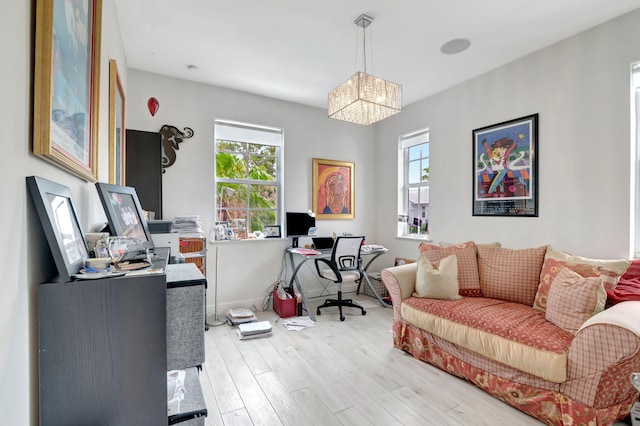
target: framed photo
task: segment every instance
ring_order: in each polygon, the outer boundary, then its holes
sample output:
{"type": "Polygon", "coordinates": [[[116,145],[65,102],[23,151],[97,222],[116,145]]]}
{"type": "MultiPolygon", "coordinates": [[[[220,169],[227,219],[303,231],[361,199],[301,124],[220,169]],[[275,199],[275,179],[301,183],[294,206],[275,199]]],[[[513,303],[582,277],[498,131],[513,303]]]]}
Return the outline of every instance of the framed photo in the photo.
{"type": "Polygon", "coordinates": [[[538,167],[537,160],[538,138],[538,113],[473,130],[473,215],[478,216],[538,216],[538,167]]]}
{"type": "Polygon", "coordinates": [[[318,219],[354,219],[355,215],[355,176],[354,163],[313,158],[313,173],[312,177],[313,183],[312,195],[313,211],[318,219]]]}
{"type": "Polygon", "coordinates": [[[34,110],[33,153],[77,176],[89,181],[96,181],[98,174],[97,148],[98,134],[101,18],[102,0],[44,0],[36,2],[36,34],[34,82],[34,110]]]}
{"type": "Polygon", "coordinates": [[[63,282],[68,282],[84,265],[85,260],[89,257],[89,252],[71,196],[69,188],[54,182],[35,176],[28,176],[26,180],[28,189],[46,237],[58,271],[58,279],[63,282]]]}
{"type": "Polygon", "coordinates": [[[279,225],[268,225],[264,227],[264,231],[266,238],[281,238],[281,226],[279,225]]]}
{"type": "Polygon", "coordinates": [[[125,155],[126,151],[125,146],[125,96],[118,70],[116,61],[112,58],[109,62],[109,183],[117,185],[125,185],[125,155]]]}
{"type": "Polygon", "coordinates": [[[228,240],[229,238],[230,240],[228,231],[230,230],[229,225],[228,227],[228,222],[224,221],[216,221],[214,227],[214,239],[217,241],[228,240]]]}

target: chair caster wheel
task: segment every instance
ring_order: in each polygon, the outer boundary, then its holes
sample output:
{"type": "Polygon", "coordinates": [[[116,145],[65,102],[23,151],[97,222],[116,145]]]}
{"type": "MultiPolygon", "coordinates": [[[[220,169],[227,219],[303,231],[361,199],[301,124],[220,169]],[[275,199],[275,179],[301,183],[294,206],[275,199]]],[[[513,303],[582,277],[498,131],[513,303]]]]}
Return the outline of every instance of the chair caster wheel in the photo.
{"type": "Polygon", "coordinates": [[[320,316],[321,314],[321,313],[320,309],[317,309],[316,311],[316,315],[320,316]]]}
{"type": "Polygon", "coordinates": [[[344,316],[340,316],[340,321],[345,321],[345,317],[344,316]]]}
{"type": "Polygon", "coordinates": [[[363,310],[362,313],[363,316],[366,315],[367,312],[363,310]]]}

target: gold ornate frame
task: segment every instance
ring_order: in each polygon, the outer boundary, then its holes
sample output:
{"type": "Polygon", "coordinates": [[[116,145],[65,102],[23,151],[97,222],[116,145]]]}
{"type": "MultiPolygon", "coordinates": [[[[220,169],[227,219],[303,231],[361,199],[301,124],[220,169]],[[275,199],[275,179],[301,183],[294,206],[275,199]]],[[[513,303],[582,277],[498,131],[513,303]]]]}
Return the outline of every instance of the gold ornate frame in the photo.
{"type": "Polygon", "coordinates": [[[126,99],[118,71],[116,60],[110,58],[109,65],[109,183],[119,185],[125,185],[126,146],[126,136],[125,125],[126,99]]]}
{"type": "Polygon", "coordinates": [[[34,86],[33,153],[67,171],[87,181],[96,181],[98,176],[98,128],[102,0],[84,0],[73,3],[62,0],[41,0],[36,3],[36,32],[34,86]]]}
{"type": "Polygon", "coordinates": [[[312,195],[313,209],[317,219],[354,219],[355,215],[355,168],[354,163],[349,162],[321,159],[313,158],[313,191],[312,195]]]}

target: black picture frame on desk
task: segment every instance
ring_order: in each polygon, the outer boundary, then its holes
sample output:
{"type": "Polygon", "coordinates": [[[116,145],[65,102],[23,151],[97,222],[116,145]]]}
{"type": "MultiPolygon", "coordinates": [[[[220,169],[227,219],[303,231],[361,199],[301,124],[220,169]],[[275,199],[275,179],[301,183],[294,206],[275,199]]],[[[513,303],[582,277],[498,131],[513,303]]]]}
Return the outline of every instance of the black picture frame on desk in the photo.
{"type": "Polygon", "coordinates": [[[265,225],[264,230],[265,238],[281,238],[281,226],[279,225],[265,225]]]}
{"type": "Polygon", "coordinates": [[[26,180],[27,186],[50,248],[58,272],[59,280],[65,282],[71,281],[71,277],[81,269],[89,255],[88,247],[78,219],[69,188],[37,176],[28,176],[26,180]]]}
{"type": "Polygon", "coordinates": [[[154,249],[154,243],[135,188],[134,187],[96,182],[96,188],[110,226],[112,236],[123,236],[138,239],[144,248],[154,249]]]}

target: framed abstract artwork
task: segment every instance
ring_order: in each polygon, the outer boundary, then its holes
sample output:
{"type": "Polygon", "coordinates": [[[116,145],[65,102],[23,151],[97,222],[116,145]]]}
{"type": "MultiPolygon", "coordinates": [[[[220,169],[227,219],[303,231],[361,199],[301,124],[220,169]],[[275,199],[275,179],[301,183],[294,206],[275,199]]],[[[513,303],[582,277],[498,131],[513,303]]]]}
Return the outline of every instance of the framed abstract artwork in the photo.
{"type": "Polygon", "coordinates": [[[354,219],[355,215],[355,176],[354,163],[313,158],[313,191],[312,195],[313,211],[318,219],[354,219]]]}
{"type": "Polygon", "coordinates": [[[116,61],[112,58],[109,62],[109,183],[119,185],[125,185],[125,178],[124,174],[126,157],[125,140],[126,135],[125,128],[125,95],[119,75],[116,61]]]}
{"type": "Polygon", "coordinates": [[[79,177],[89,181],[97,181],[98,171],[97,150],[98,130],[101,21],[102,0],[43,0],[36,2],[36,21],[34,87],[33,153],[79,177]]]}
{"type": "Polygon", "coordinates": [[[538,113],[473,130],[472,134],[473,144],[473,216],[538,216],[538,163],[537,159],[538,141],[538,113]]]}

